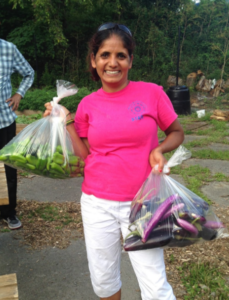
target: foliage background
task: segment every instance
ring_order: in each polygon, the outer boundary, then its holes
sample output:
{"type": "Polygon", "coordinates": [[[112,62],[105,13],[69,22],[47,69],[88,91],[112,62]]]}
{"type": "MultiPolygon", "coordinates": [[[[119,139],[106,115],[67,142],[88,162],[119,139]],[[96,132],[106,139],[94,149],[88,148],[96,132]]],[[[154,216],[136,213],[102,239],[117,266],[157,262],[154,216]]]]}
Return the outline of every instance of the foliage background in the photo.
{"type": "MultiPolygon", "coordinates": [[[[208,79],[227,79],[229,72],[228,60],[229,56],[229,3],[224,0],[203,0],[197,5],[193,0],[0,0],[0,37],[15,44],[36,71],[36,76],[33,86],[35,88],[45,88],[45,93],[55,92],[55,79],[63,79],[71,81],[84,90],[82,94],[86,94],[99,87],[100,83],[93,82],[87,70],[86,58],[87,54],[87,42],[100,24],[111,21],[126,24],[131,30],[137,45],[134,57],[133,67],[130,73],[130,80],[142,80],[156,83],[165,86],[168,75],[176,75],[178,32],[178,26],[180,26],[180,59],[179,74],[184,80],[188,74],[201,69],[208,79]]],[[[15,74],[12,79],[13,85],[17,86],[20,82],[20,76],[15,74]]],[[[79,101],[80,97],[76,97],[75,102],[79,101]]]]}

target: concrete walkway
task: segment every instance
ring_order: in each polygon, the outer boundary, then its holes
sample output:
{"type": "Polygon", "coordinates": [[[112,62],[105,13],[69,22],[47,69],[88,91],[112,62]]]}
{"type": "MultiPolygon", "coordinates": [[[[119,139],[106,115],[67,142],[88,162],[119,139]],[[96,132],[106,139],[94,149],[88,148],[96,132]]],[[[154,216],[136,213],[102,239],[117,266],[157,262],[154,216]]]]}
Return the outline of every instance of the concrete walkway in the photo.
{"type": "MultiPolygon", "coordinates": [[[[0,233],[0,275],[15,273],[17,274],[19,294],[19,300],[93,300],[98,299],[94,294],[91,286],[85,250],[85,244],[83,239],[73,241],[69,247],[65,249],[49,248],[39,251],[30,251],[24,246],[19,245],[20,241],[14,231],[9,233],[0,233]]],[[[54,180],[35,176],[30,178],[24,178],[20,180],[18,188],[18,199],[23,200],[34,200],[44,202],[80,201],[82,179],[78,178],[69,180],[54,180]],[[67,189],[68,199],[65,198],[67,189]]],[[[121,268],[123,284],[122,293],[122,299],[127,300],[139,300],[141,299],[138,285],[129,260],[127,253],[123,253],[122,256],[121,268]]],[[[214,182],[202,187],[202,192],[213,201],[228,208],[229,202],[229,183],[219,182],[214,182]]],[[[185,165],[198,165],[209,168],[213,175],[219,172],[229,176],[229,162],[213,160],[191,159],[184,162],[185,165]]],[[[184,185],[183,179],[178,176],[175,175],[171,176],[184,185]]],[[[223,149],[223,145],[217,144],[218,149],[223,149]]],[[[189,142],[189,137],[186,137],[185,142],[189,142]]],[[[190,140],[196,139],[191,137],[190,140]]]]}

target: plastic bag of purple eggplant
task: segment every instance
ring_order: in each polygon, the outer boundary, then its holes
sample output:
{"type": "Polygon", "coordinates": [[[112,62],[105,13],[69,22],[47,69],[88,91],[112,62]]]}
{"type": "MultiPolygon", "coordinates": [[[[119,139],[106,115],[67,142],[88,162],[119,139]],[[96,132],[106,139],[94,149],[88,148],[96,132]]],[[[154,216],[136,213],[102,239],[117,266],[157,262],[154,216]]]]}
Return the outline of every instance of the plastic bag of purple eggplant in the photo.
{"type": "Polygon", "coordinates": [[[136,195],[131,206],[131,210],[129,218],[130,224],[129,228],[130,232],[126,237],[124,241],[124,251],[132,251],[162,247],[185,247],[199,242],[208,241],[228,236],[227,231],[223,224],[215,214],[210,205],[197,195],[166,174],[170,168],[181,163],[182,161],[191,157],[191,152],[182,146],[180,146],[168,162],[161,173],[154,169],[150,174],[136,195]]]}

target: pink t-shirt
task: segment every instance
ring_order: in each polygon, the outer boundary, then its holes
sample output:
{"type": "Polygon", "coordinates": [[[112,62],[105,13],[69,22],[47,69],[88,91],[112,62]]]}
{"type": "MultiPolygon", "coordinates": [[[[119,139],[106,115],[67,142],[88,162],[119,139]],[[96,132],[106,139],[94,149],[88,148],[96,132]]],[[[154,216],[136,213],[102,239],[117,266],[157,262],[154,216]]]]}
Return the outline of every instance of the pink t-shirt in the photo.
{"type": "Polygon", "coordinates": [[[90,147],[90,153],[85,161],[85,175],[82,187],[82,191],[87,194],[92,194],[97,197],[109,200],[124,201],[132,201],[135,195],[149,174],[151,169],[149,162],[149,155],[152,149],[158,146],[158,136],[157,138],[158,125],[163,132],[170,126],[177,117],[170,100],[161,87],[155,84],[142,82],[131,82],[123,90],[113,93],[109,93],[105,92],[101,89],[83,98],[78,107],[75,118],[75,127],[80,137],[87,137],[90,147]]]}

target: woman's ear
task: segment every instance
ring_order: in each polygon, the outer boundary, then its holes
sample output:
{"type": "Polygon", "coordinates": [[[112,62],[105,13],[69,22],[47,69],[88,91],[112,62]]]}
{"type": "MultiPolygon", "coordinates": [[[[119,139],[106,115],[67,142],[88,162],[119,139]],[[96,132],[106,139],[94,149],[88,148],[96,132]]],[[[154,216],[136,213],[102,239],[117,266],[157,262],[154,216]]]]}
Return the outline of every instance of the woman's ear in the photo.
{"type": "Polygon", "coordinates": [[[91,62],[91,64],[93,68],[96,68],[95,57],[95,56],[92,52],[90,56],[91,62]]]}
{"type": "Polygon", "coordinates": [[[133,57],[134,59],[133,55],[133,53],[130,57],[129,69],[133,68],[132,67],[133,57]]]}

